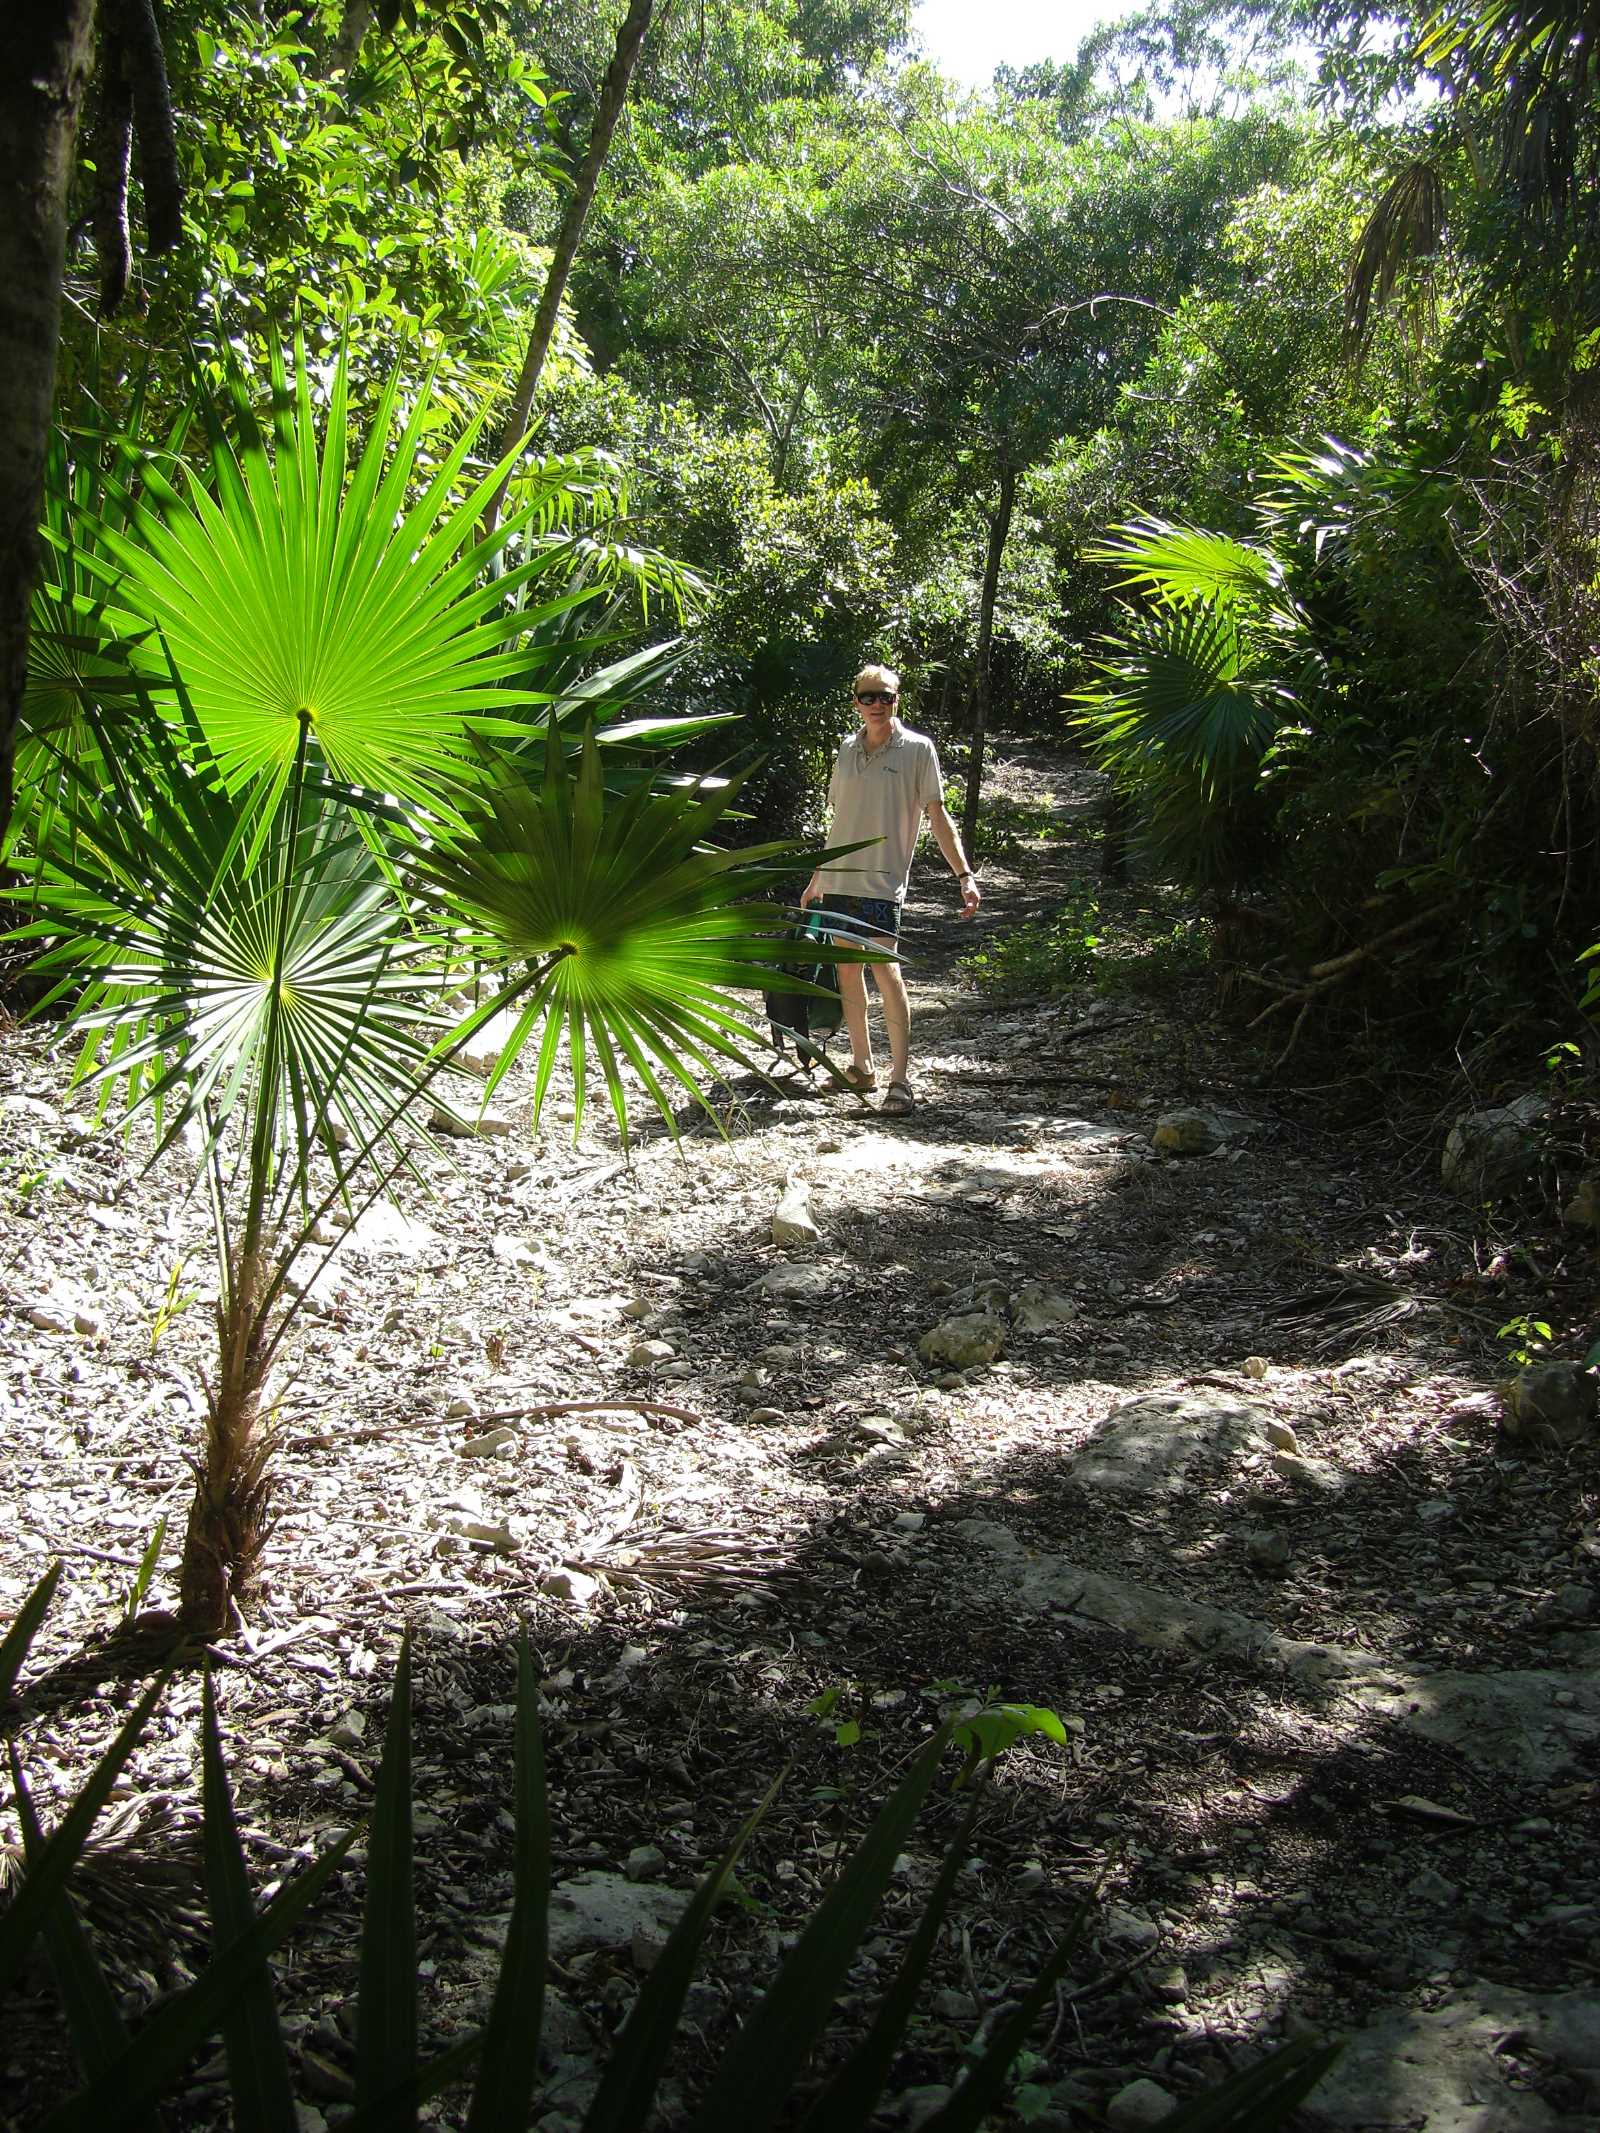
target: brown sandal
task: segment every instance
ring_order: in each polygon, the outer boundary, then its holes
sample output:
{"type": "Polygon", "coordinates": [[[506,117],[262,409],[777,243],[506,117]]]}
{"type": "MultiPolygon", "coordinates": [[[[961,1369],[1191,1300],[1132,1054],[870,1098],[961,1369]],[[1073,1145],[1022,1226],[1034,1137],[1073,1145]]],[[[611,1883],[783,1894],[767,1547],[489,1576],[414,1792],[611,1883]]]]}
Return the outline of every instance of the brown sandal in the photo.
{"type": "Polygon", "coordinates": [[[863,1069],[852,1063],[841,1070],[841,1077],[848,1088],[859,1094],[866,1094],[875,1091],[877,1084],[876,1074],[871,1070],[863,1069]]]}
{"type": "Polygon", "coordinates": [[[913,1113],[916,1108],[916,1101],[909,1086],[905,1081],[892,1080],[878,1108],[882,1114],[892,1116],[904,1116],[913,1113]]]}

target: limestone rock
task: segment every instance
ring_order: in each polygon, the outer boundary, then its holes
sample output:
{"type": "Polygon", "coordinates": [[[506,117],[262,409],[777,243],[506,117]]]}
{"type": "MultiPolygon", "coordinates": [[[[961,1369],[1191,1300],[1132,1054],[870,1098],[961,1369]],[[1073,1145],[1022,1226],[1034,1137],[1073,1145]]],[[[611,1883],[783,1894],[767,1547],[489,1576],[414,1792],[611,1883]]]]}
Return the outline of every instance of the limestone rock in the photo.
{"type": "Polygon", "coordinates": [[[830,1296],[839,1284],[839,1274],[833,1267],[813,1262],[783,1263],[768,1270],[753,1286],[759,1293],[792,1301],[818,1301],[830,1296]]]}
{"type": "Polygon", "coordinates": [[[1542,1153],[1535,1128],[1546,1113],[1544,1099],[1531,1093],[1506,1106],[1459,1114],[1451,1127],[1441,1159],[1441,1178],[1447,1190],[1465,1200],[1475,1202],[1512,1196],[1526,1188],[1537,1174],[1542,1153]]]}
{"type": "Polygon", "coordinates": [[[1505,1387],[1502,1425],[1506,1435],[1548,1449],[1567,1450],[1593,1437],[1596,1430],[1597,1390],[1594,1372],[1580,1365],[1567,1363],[1537,1365],[1523,1371],[1505,1387]]]}
{"type": "Polygon", "coordinates": [[[1069,1460],[1066,1476],[1078,1486],[1113,1495],[1181,1491],[1191,1468],[1203,1459],[1237,1452],[1260,1435],[1266,1419],[1259,1410],[1245,1403],[1218,1398],[1174,1394],[1151,1396],[1131,1401],[1114,1410],[1092,1441],[1069,1460]]]}
{"type": "Polygon", "coordinates": [[[460,1457],[472,1459],[487,1458],[509,1453],[514,1450],[518,1437],[516,1427],[509,1425],[498,1425],[463,1442],[458,1448],[460,1457]]]}
{"type": "Polygon", "coordinates": [[[1073,1299],[1050,1289],[1041,1282],[1029,1282],[1010,1301],[1010,1310],[1017,1329],[1023,1332],[1041,1332],[1058,1325],[1075,1322],[1079,1315],[1078,1306],[1073,1299]]]}
{"type": "Polygon", "coordinates": [[[1600,2070],[1600,2003],[1592,1993],[1535,1994],[1496,1984],[1474,1983],[1431,2011],[1408,2008],[1385,2016],[1349,2036],[1340,2057],[1303,2106],[1307,2123],[1321,2133],[1388,2133],[1425,2125],[1428,2133],[1559,2133],[1586,2121],[1560,2116],[1534,2091],[1511,2080],[1524,2053],[1591,2081],[1600,2070]],[[1514,2038],[1517,2050],[1503,2049],[1514,2038]]]}
{"type": "Polygon", "coordinates": [[[771,1231],[773,1244],[778,1248],[803,1249],[813,1246],[821,1240],[821,1231],[814,1217],[806,1186],[800,1181],[791,1181],[786,1187],[772,1216],[771,1231]]]}
{"type": "Polygon", "coordinates": [[[646,1881],[631,1881],[615,1872],[591,1871],[555,1885],[550,1892],[549,1921],[549,1950],[560,1961],[584,1949],[632,1949],[636,1933],[666,1936],[689,1902],[688,1894],[646,1881]]]}
{"type": "Polygon", "coordinates": [[[1337,1492],[1342,1485],[1338,1471],[1328,1462],[1308,1457],[1298,1452],[1285,1449],[1274,1451],[1271,1460],[1273,1471],[1306,1494],[1329,1494],[1337,1492]]]}
{"type": "Polygon", "coordinates": [[[982,1554],[1004,1557],[1020,1558],[1024,1551],[1021,1542],[1013,1530],[997,1522],[975,1517],[956,1522],[949,1530],[960,1537],[968,1547],[982,1554]]]}
{"type": "Polygon", "coordinates": [[[600,1588],[600,1580],[590,1574],[569,1566],[559,1566],[546,1572],[539,1580],[540,1589],[551,1596],[579,1607],[587,1607],[596,1599],[600,1588]]]}
{"type": "Polygon", "coordinates": [[[1195,1110],[1177,1110],[1161,1115],[1151,1135],[1152,1144],[1159,1152],[1179,1156],[1207,1155],[1221,1145],[1223,1137],[1217,1121],[1209,1114],[1195,1110]]]}
{"type": "Polygon", "coordinates": [[[961,1370],[992,1362],[1002,1352],[1007,1330],[1000,1319],[986,1312],[967,1316],[948,1318],[921,1337],[917,1350],[925,1362],[961,1370]]]}
{"type": "Polygon", "coordinates": [[[1472,1761],[1544,1783],[1585,1766],[1600,1746],[1600,1683],[1591,1672],[1521,1669],[1478,1674],[1446,1669],[1435,1673],[1397,1674],[1354,1684],[1345,1692],[1371,1714],[1398,1724],[1403,1730],[1458,1751],[1472,1761]]]}
{"type": "Polygon", "coordinates": [[[1251,1568],[1262,1575],[1282,1576],[1289,1567],[1291,1552],[1288,1536],[1279,1528],[1253,1532],[1247,1537],[1246,1554],[1251,1568]]]}
{"type": "Polygon", "coordinates": [[[1140,2077],[1117,2092],[1107,2103],[1105,2123],[1115,2133],[1142,2133],[1165,2122],[1178,2108],[1177,2099],[1150,2078],[1140,2077]]]}
{"type": "Polygon", "coordinates": [[[634,1344],[629,1350],[626,1360],[629,1369],[643,1370],[674,1361],[675,1352],[670,1343],[659,1339],[648,1339],[634,1344]]]}

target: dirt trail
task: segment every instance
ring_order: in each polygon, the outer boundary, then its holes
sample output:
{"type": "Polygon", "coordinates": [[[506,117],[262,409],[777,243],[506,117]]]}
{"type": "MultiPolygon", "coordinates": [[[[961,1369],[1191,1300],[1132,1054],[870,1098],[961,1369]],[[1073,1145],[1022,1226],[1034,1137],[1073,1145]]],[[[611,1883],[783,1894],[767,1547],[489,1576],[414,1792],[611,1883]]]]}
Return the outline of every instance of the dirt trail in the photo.
{"type": "MultiPolygon", "coordinates": [[[[959,1919],[895,2088],[911,2121],[1092,1889],[1097,1922],[1038,2042],[1014,2122],[1088,2128],[1135,2075],[1179,2094],[1287,2032],[1371,2022],[1311,2122],[1435,2133],[1593,2126],[1600,2087],[1594,1467],[1513,1458],[1496,1432],[1497,1302],[1478,1291],[1467,1223],[1381,1125],[1334,1127],[1348,1092],[1266,1083],[1263,1053],[1211,1021],[1203,976],[1145,989],[1158,897],[1099,889],[1090,785],[1068,765],[1001,746],[995,784],[1019,838],[987,865],[980,928],[959,928],[941,869],[925,858],[908,909],[921,1109],[896,1121],[842,1096],[729,1092],[727,1143],[646,1141],[630,1168],[602,1126],[575,1149],[559,1129],[463,1142],[435,1200],[366,1226],[329,1266],[285,1405],[284,1483],[265,1599],[218,1679],[244,1815],[265,1862],[346,1824],[365,1797],[398,1635],[410,1624],[418,1662],[419,1876],[438,2034],[475,2016],[504,1900],[512,1638],[526,1620],[542,1659],[563,1872],[607,1893],[687,1885],[785,1759],[796,1767],[754,1850],[694,2014],[713,2045],[939,1709],[994,1689],[1061,1714],[1069,1747],[1015,1750],[982,1803],[959,1919]],[[1089,897],[1103,899],[1103,986],[1003,1005],[963,980],[957,956],[1089,897]],[[777,1251],[770,1216],[787,1180],[804,1183],[822,1236],[814,1250],[777,1251]],[[1154,1129],[1171,1112],[1200,1113],[1196,1154],[1159,1153],[1154,1129]]],[[[9,1195],[0,1601],[9,1609],[57,1548],[69,1566],[20,1739],[44,1803],[79,1777],[142,1682],[93,1663],[156,1515],[180,1509],[206,1345],[202,1215],[64,1104],[62,1071],[15,1032],[4,1064],[9,1195]]],[[[121,1838],[100,1850],[96,1900],[136,1997],[193,1961],[197,1907],[170,1894],[191,1856],[198,1685],[180,1681],[135,1769],[121,1838]]],[[[548,2112],[579,2101],[636,1979],[632,1916],[564,1957],[548,2112]]],[[[292,1997],[317,2107],[334,2113],[347,2066],[353,1878],[296,1965],[292,1997]]],[[[899,1947],[961,1803],[932,1810],[858,1979],[864,1995],[899,1947]]],[[[224,2122],[215,2069],[197,2076],[187,2123],[224,2122]]],[[[5,2053],[22,2080],[42,2011],[5,2053]]]]}

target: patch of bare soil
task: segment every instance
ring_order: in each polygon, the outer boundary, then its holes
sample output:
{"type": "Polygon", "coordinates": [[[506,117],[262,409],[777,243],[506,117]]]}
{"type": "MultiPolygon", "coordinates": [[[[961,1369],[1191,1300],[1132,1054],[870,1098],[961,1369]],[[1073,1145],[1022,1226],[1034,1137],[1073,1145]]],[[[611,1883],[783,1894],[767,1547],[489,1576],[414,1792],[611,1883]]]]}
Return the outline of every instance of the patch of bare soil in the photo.
{"type": "MultiPolygon", "coordinates": [[[[606,1124],[528,1126],[525,1086],[496,1098],[513,1130],[449,1144],[433,1183],[363,1220],[317,1276],[282,1403],[277,1517],[262,1600],[215,1658],[239,1813],[266,1885],[352,1823],[367,1803],[400,1632],[413,1636],[425,2022],[437,2042],[481,2016],[508,1894],[513,1641],[525,1623],[541,1661],[561,1873],[688,1888],[785,1761],[793,1767],[717,1930],[678,2078],[691,2087],[942,1707],[986,1691],[1055,1708],[1070,1746],[1015,1749],[984,1790],[953,1926],[895,2081],[896,2111],[914,2122],[1089,1895],[1095,1920],[1002,2123],[1085,2128],[1139,2074],[1179,2097],[1300,2028],[1445,2023],[1485,1994],[1567,2010],[1600,1976],[1595,1456],[1523,1457],[1496,1433],[1506,1296],[1482,1276],[1469,1216],[1439,1195],[1432,1138],[1334,1121],[1372,1109],[1299,1053],[1274,1085],[1263,1053],[1211,1019],[1207,980],[1000,1002],[964,981],[956,957],[1092,889],[1130,927],[1147,895],[1099,889],[1090,780],[1071,764],[1001,747],[996,790],[1025,816],[1049,787],[1056,810],[987,867],[979,927],[959,927],[942,869],[925,857],[909,908],[919,1110],[890,1120],[854,1098],[748,1084],[725,1092],[726,1139],[646,1137],[628,1164],[606,1124]],[[804,1182],[823,1239],[809,1252],[775,1249],[770,1217],[787,1180],[804,1182]],[[918,1348],[941,1320],[995,1328],[999,1353],[963,1369],[918,1348]],[[1208,1153],[1162,1155],[1151,1136],[1163,1115],[1200,1110],[1208,1153]]],[[[7,1032],[0,1610],[8,1614],[55,1554],[67,1573],[30,1674],[15,1738],[47,1820],[79,1783],[150,1676],[107,1644],[147,1539],[172,1520],[151,1603],[168,1598],[208,1360],[208,1230],[178,1158],[146,1171],[141,1140],[98,1131],[37,1030],[7,1032]]],[[[195,1874],[199,1682],[176,1680],[93,1848],[85,1895],[132,2011],[193,1970],[206,1945],[195,1874]]],[[[282,1971],[312,2132],[348,2095],[360,1854],[282,1971]]],[[[572,2124],[649,1951],[625,1931],[564,1954],[541,2124],[572,2124]]],[[[1593,2125],[1595,2060],[1509,2016],[1460,2058],[1487,2098],[1477,2128],[1593,2125]]],[[[861,2005],[891,1967],[966,1803],[949,1793],[930,1810],[854,1979],[861,2005]]],[[[1397,2046],[1325,2125],[1466,2128],[1444,2074],[1419,2104],[1397,2046]]],[[[16,2007],[0,2063],[20,2126],[59,2079],[47,1986],[16,2007]]],[[[221,2063],[196,2068],[178,2120],[226,2123],[221,2063]]]]}

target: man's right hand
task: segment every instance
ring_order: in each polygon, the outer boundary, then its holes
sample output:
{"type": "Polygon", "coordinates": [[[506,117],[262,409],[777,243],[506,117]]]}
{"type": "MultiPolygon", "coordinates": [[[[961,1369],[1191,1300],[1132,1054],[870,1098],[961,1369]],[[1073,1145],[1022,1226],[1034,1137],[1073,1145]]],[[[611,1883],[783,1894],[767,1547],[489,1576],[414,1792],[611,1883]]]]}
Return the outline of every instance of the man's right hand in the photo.
{"type": "Polygon", "coordinates": [[[814,873],[800,897],[799,901],[801,909],[805,909],[813,902],[819,900],[821,893],[819,876],[814,873]]]}

